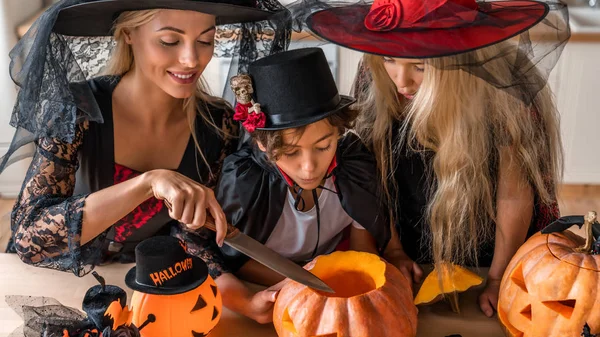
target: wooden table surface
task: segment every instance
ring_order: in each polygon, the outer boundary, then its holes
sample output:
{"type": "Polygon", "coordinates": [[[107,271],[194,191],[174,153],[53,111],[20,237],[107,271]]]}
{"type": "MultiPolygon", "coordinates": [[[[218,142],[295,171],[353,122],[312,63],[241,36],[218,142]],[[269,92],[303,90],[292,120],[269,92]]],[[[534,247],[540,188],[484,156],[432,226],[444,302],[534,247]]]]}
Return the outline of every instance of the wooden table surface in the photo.
{"type": "MultiPolygon", "coordinates": [[[[81,303],[84,295],[88,288],[97,284],[93,276],[89,275],[79,278],[70,273],[29,266],[20,261],[16,255],[0,253],[0,337],[5,337],[9,335],[23,323],[22,319],[9,307],[5,300],[5,295],[43,296],[56,299],[64,305],[81,310],[81,303]]],[[[454,314],[445,303],[439,303],[426,307],[419,307],[419,318],[418,337],[443,337],[453,334],[460,334],[464,337],[499,337],[504,336],[501,328],[496,318],[488,318],[481,313],[476,302],[478,290],[474,289],[461,295],[461,314],[454,314]]],[[[242,337],[277,337],[272,324],[262,325],[225,309],[220,322],[211,334],[211,337],[242,337]]],[[[107,284],[118,285],[127,291],[130,299],[132,292],[124,285],[124,276],[133,265],[113,264],[112,265],[97,267],[96,271],[106,279],[107,284]]]]}

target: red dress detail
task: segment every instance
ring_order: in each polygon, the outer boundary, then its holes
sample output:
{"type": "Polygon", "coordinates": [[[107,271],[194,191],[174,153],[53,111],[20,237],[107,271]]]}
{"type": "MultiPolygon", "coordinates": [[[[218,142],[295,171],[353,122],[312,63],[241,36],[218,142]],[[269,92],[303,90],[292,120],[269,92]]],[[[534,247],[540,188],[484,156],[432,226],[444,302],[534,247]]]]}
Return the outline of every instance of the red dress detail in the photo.
{"type": "MultiPolygon", "coordinates": [[[[135,230],[140,228],[159,212],[163,209],[164,203],[154,197],[151,197],[138,206],[131,212],[121,219],[114,225],[116,242],[124,242],[135,230]]],[[[115,185],[140,175],[141,173],[116,163],[115,162],[114,181],[115,185]]]]}

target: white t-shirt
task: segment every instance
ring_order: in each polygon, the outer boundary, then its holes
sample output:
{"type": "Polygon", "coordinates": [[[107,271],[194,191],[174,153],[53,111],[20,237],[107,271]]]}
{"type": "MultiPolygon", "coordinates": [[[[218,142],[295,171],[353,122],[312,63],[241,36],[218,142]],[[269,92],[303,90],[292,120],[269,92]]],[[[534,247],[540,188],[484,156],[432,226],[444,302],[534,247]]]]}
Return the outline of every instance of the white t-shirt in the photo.
{"type": "MultiPolygon", "coordinates": [[[[305,212],[297,211],[294,206],[294,196],[288,189],[287,199],[280,218],[265,245],[282,255],[295,261],[305,261],[311,258],[317,241],[317,212],[315,207],[305,212]]],[[[365,230],[362,226],[353,220],[343,209],[338,196],[332,192],[326,190],[322,190],[319,197],[320,217],[321,223],[319,243],[317,255],[327,254],[333,251],[340,242],[345,228],[350,225],[361,230],[365,230]]],[[[335,191],[335,186],[332,177],[325,181],[324,187],[331,190],[335,191]]]]}

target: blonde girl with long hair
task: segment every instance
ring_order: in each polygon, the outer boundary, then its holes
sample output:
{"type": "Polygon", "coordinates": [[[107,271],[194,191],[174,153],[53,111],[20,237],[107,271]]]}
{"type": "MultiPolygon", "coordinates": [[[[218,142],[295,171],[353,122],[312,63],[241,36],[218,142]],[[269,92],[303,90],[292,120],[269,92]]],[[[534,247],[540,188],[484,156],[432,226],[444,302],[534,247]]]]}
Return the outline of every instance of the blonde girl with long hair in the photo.
{"type": "Polygon", "coordinates": [[[23,43],[35,39],[44,49],[31,49],[28,58],[39,62],[22,65],[20,72],[30,77],[39,76],[40,87],[32,88],[32,81],[23,83],[15,112],[30,103],[25,96],[36,88],[41,97],[35,119],[47,122],[35,127],[37,149],[12,215],[12,238],[9,250],[17,253],[25,263],[73,272],[81,276],[90,270],[89,265],[116,261],[133,263],[136,244],[146,238],[157,235],[174,235],[184,239],[191,254],[204,257],[212,244],[208,234],[191,235],[203,226],[208,216],[214,217],[217,229],[216,241],[222,245],[226,226],[225,216],[212,191],[218,177],[222,160],[236,148],[237,129],[232,119],[233,111],[224,100],[209,95],[200,78],[214,53],[216,25],[268,19],[272,13],[244,3],[205,2],[192,0],[154,1],[84,1],[64,0],[49,8],[23,43]],[[102,75],[87,81],[73,54],[82,51],[65,43],[69,36],[113,36],[116,44],[102,75]],[[41,101],[49,91],[52,99],[41,101]]]}
{"type": "Polygon", "coordinates": [[[388,201],[388,211],[395,233],[385,255],[410,279],[418,283],[424,276],[419,264],[434,263],[438,268],[448,262],[470,266],[489,267],[486,286],[479,298],[480,309],[488,316],[492,316],[497,305],[500,281],[511,258],[526,238],[559,217],[555,187],[560,180],[562,171],[562,153],[558,115],[551,92],[546,84],[547,76],[569,36],[566,8],[561,5],[551,6],[542,2],[522,2],[428,1],[397,0],[332,8],[317,12],[307,18],[307,24],[314,33],[332,42],[365,52],[354,87],[361,113],[355,129],[376,155],[383,191],[388,201]],[[546,50],[535,49],[535,38],[545,38],[546,50]],[[332,16],[343,21],[339,29],[331,26],[332,16]],[[548,35],[527,33],[533,26],[548,35]],[[341,19],[351,11],[357,19],[341,19]]]}

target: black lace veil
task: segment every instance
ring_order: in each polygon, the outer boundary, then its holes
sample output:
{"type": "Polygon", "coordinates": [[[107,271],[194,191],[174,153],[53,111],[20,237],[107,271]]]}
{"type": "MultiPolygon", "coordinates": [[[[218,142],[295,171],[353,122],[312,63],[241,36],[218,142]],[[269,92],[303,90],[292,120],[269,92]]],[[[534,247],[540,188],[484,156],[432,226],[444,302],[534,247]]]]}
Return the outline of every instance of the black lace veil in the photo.
{"type": "MultiPolygon", "coordinates": [[[[411,29],[398,29],[379,33],[369,32],[365,27],[365,17],[371,7],[372,1],[358,0],[343,1],[337,0],[298,0],[286,6],[291,14],[292,26],[295,31],[305,31],[310,33],[324,44],[332,43],[361,52],[400,58],[430,58],[426,56],[419,57],[414,51],[449,56],[457,56],[454,62],[444,62],[443,68],[449,70],[461,69],[520,99],[527,105],[531,105],[538,92],[546,86],[549,77],[571,35],[567,6],[558,0],[541,0],[533,2],[495,1],[478,1],[477,4],[482,11],[477,19],[475,24],[467,21],[455,23],[456,27],[449,30],[439,29],[429,29],[430,34],[421,34],[422,27],[411,29]],[[461,43],[468,45],[470,40],[478,40],[477,26],[469,33],[458,35],[461,30],[477,25],[491,27],[497,31],[520,24],[513,18],[528,19],[537,23],[524,30],[516,30],[514,34],[499,42],[459,51],[461,43]],[[510,76],[494,74],[490,69],[490,65],[499,60],[507,63],[506,68],[510,70],[510,76]],[[482,58],[471,52],[495,44],[499,49],[494,55],[482,58]],[[532,17],[540,12],[531,9],[531,5],[546,8],[547,15],[538,20],[532,17]],[[515,15],[501,15],[504,11],[515,15]],[[448,36],[448,40],[436,36],[448,36]],[[329,15],[320,15],[327,11],[329,15]]],[[[369,74],[361,63],[354,85],[354,95],[361,95],[360,90],[368,88],[371,80],[369,74]]],[[[460,18],[460,13],[466,10],[458,5],[453,5],[448,8],[456,13],[442,13],[454,19],[460,18]]],[[[432,11],[424,17],[428,19],[440,15],[439,11],[432,11]]],[[[424,0],[423,5],[427,13],[427,5],[441,2],[424,0]]],[[[484,35],[487,30],[481,30],[484,35]]]]}
{"type": "MultiPolygon", "coordinates": [[[[42,137],[51,137],[67,142],[73,142],[77,123],[86,120],[103,123],[102,115],[89,86],[80,84],[100,74],[110,57],[110,52],[115,43],[112,37],[78,37],[55,34],[52,29],[62,8],[94,0],[63,0],[48,8],[35,22],[25,35],[10,52],[10,76],[18,87],[18,94],[9,124],[17,129],[7,152],[0,160],[0,174],[11,164],[33,155],[33,150],[15,152],[42,137]]],[[[276,0],[257,0],[257,8],[276,12],[269,20],[263,21],[217,26],[214,57],[222,57],[231,59],[227,78],[247,69],[248,64],[259,58],[285,50],[289,44],[291,33],[288,11],[276,0]]],[[[222,92],[213,93],[223,97],[233,103],[233,97],[226,82],[222,92]]]]}

